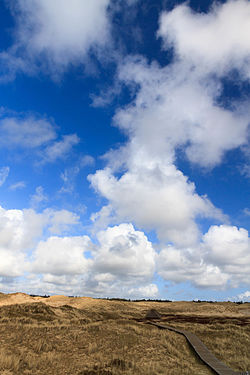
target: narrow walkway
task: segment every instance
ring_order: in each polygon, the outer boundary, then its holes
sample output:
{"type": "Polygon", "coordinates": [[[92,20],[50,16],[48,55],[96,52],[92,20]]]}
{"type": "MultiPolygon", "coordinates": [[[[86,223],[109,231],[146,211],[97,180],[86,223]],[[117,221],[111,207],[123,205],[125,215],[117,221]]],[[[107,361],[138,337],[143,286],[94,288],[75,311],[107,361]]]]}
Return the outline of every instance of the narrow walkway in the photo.
{"type": "Polygon", "coordinates": [[[166,329],[177,332],[178,333],[184,335],[197,354],[204,363],[208,366],[216,373],[219,375],[240,375],[247,374],[249,373],[236,372],[231,369],[217,359],[208,349],[197,336],[192,333],[182,330],[152,322],[148,321],[147,323],[155,326],[161,329],[166,329]]]}

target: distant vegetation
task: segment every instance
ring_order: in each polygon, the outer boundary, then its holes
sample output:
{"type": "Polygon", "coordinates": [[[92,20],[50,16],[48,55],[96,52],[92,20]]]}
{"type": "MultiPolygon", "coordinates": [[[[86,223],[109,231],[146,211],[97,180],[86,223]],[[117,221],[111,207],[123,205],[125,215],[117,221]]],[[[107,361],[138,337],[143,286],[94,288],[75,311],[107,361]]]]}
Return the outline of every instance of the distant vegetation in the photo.
{"type": "Polygon", "coordinates": [[[132,299],[116,298],[112,298],[106,297],[108,298],[99,298],[101,299],[113,301],[117,301],[132,302],[173,302],[170,300],[154,299],[132,299]]]}
{"type": "MultiPolygon", "coordinates": [[[[98,297],[94,299],[96,299],[114,301],[133,302],[151,302],[164,303],[173,302],[172,300],[164,299],[131,299],[112,297],[105,297],[107,298],[102,297],[98,297]]],[[[208,300],[194,300],[191,302],[200,303],[218,303],[218,301],[208,300]]],[[[28,294],[32,297],[50,298],[50,295],[46,295],[28,294]]],[[[250,302],[239,301],[235,301],[232,303],[239,304],[249,303],[250,302]]],[[[70,298],[80,298],[82,297],[76,296],[71,295],[67,297],[70,298]]],[[[233,302],[231,301],[227,301],[231,303],[233,302]]]]}

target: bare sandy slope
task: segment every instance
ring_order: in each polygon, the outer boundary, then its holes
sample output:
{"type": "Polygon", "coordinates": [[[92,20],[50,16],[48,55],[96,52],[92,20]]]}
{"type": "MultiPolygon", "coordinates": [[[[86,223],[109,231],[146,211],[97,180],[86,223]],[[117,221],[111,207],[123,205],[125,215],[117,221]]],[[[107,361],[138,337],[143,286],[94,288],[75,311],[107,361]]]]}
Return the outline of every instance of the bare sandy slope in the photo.
{"type": "Polygon", "coordinates": [[[66,304],[69,305],[80,308],[85,305],[90,305],[94,304],[96,300],[92,298],[88,297],[69,297],[61,295],[55,295],[47,298],[41,297],[32,297],[28,294],[17,292],[19,293],[14,293],[6,294],[0,293],[0,306],[16,304],[31,303],[43,302],[44,303],[54,307],[58,307],[66,304]]]}
{"type": "Polygon", "coordinates": [[[17,304],[41,302],[52,307],[58,307],[66,305],[81,309],[88,309],[93,308],[98,309],[115,308],[118,302],[119,306],[119,311],[122,305],[125,311],[138,312],[146,311],[151,308],[156,308],[159,312],[164,314],[169,313],[177,313],[205,315],[218,315],[235,316],[244,315],[242,316],[250,315],[250,303],[240,304],[229,302],[222,302],[210,303],[202,302],[198,303],[182,301],[173,302],[169,303],[153,302],[144,301],[131,303],[119,301],[119,302],[108,300],[96,299],[89,297],[70,297],[62,295],[55,295],[47,298],[41,297],[32,297],[24,293],[16,293],[6,294],[0,293],[0,306],[17,304]]]}

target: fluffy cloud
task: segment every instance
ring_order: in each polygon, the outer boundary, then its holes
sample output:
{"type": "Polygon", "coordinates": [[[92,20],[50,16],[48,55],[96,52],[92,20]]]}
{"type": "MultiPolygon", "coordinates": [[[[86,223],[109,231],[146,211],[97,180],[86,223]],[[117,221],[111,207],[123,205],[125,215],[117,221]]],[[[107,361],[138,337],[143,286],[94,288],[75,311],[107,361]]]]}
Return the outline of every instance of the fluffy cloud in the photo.
{"type": "Polygon", "coordinates": [[[188,280],[196,286],[200,287],[225,288],[229,283],[231,287],[238,287],[241,283],[250,284],[250,279],[249,275],[250,271],[250,241],[248,233],[245,229],[227,225],[222,225],[218,226],[211,226],[206,234],[204,234],[200,243],[196,247],[183,250],[169,246],[161,250],[158,260],[158,272],[164,279],[176,282],[183,282],[188,280]]]}
{"type": "Polygon", "coordinates": [[[60,234],[64,232],[71,226],[77,225],[79,222],[79,217],[75,214],[66,210],[59,210],[47,209],[40,213],[35,212],[33,209],[13,210],[7,210],[1,207],[0,208],[0,247],[4,248],[11,251],[27,251],[32,248],[35,239],[41,238],[42,234],[45,229],[48,229],[50,233],[55,234],[55,233],[60,234]]]}
{"type": "Polygon", "coordinates": [[[0,216],[0,252],[1,258],[0,275],[7,277],[21,276],[25,270],[32,274],[43,273],[42,281],[36,282],[45,288],[59,285],[61,291],[66,290],[70,293],[77,289],[78,293],[84,293],[102,296],[109,295],[117,296],[118,294],[129,298],[137,298],[141,296],[153,298],[158,296],[157,286],[152,281],[155,270],[163,279],[176,283],[189,281],[198,288],[206,288],[223,289],[228,286],[237,287],[242,283],[246,284],[250,283],[249,275],[250,271],[249,265],[250,241],[246,230],[227,225],[212,226],[202,238],[200,243],[196,247],[180,248],[170,245],[163,247],[157,255],[150,242],[143,232],[135,230],[132,224],[121,224],[96,233],[98,242],[94,245],[88,236],[50,236],[46,239],[38,242],[47,227],[49,233],[61,233],[78,223],[79,218],[74,214],[64,210],[60,211],[46,210],[39,214],[32,210],[5,210],[1,207],[0,216]],[[27,252],[34,248],[31,259],[27,259],[27,252]],[[70,283],[67,275],[71,275],[72,279],[70,283]]]}
{"type": "MultiPolygon", "coordinates": [[[[63,293],[106,296],[104,295],[122,296],[130,298],[137,297],[141,294],[146,297],[155,297],[158,292],[157,286],[152,281],[155,270],[155,263],[156,253],[151,244],[143,232],[135,230],[132,224],[123,224],[108,228],[104,231],[97,232],[97,240],[95,245],[87,235],[79,236],[61,235],[79,223],[79,217],[73,213],[65,210],[58,211],[47,209],[38,214],[33,209],[23,210],[6,210],[0,207],[0,255],[2,260],[0,266],[0,277],[14,278],[18,276],[23,276],[25,272],[29,272],[24,290],[34,291],[38,292],[44,290],[54,293],[58,292],[63,293]]],[[[17,286],[15,279],[9,286],[14,288],[17,286]]]]}
{"type": "Polygon", "coordinates": [[[24,271],[27,269],[26,264],[26,260],[24,254],[20,253],[13,253],[0,246],[0,256],[1,260],[0,267],[0,279],[1,277],[14,278],[20,276],[22,276],[24,271]]]}
{"type": "Polygon", "coordinates": [[[109,202],[116,214],[117,220],[132,220],[137,226],[151,230],[156,230],[160,239],[173,241],[181,246],[187,246],[196,243],[199,238],[199,231],[194,221],[197,216],[212,217],[219,219],[223,219],[223,215],[209,201],[206,197],[201,197],[196,193],[194,184],[188,182],[187,178],[171,164],[169,165],[146,158],[141,159],[140,164],[135,166],[118,178],[113,175],[110,169],[101,170],[96,172],[95,175],[89,177],[93,187],[105,197],[109,202]]]}
{"type": "Polygon", "coordinates": [[[35,238],[39,237],[42,233],[43,228],[44,224],[44,217],[40,214],[36,214],[35,211],[29,209],[27,210],[6,210],[0,206],[0,247],[10,251],[23,251],[27,250],[31,247],[33,243],[35,238]]]}
{"type": "Polygon", "coordinates": [[[36,238],[41,235],[44,223],[42,216],[36,213],[32,210],[6,210],[0,206],[0,256],[1,260],[0,269],[0,276],[6,276],[13,277],[22,275],[22,274],[26,268],[25,252],[29,250],[34,244],[36,238]]]}
{"type": "Polygon", "coordinates": [[[0,186],[2,186],[5,182],[9,174],[10,168],[8,167],[4,167],[0,168],[0,186]]]}
{"type": "Polygon", "coordinates": [[[56,0],[52,3],[48,0],[41,2],[35,0],[32,4],[28,1],[22,0],[18,2],[19,10],[21,11],[19,29],[19,37],[22,43],[30,42],[28,48],[38,53],[47,52],[56,63],[68,63],[68,61],[84,54],[92,45],[99,44],[104,44],[107,40],[108,27],[107,12],[108,0],[94,0],[89,3],[84,3],[79,0],[73,0],[70,4],[66,1],[56,0]]]}
{"type": "MultiPolygon", "coordinates": [[[[3,258],[0,268],[0,276],[13,277],[22,275],[24,271],[29,271],[30,288],[45,290],[55,293],[83,294],[97,296],[120,296],[130,298],[155,298],[159,296],[158,287],[152,282],[155,271],[165,280],[177,283],[188,281],[198,288],[224,289],[229,286],[237,287],[242,283],[246,284],[250,283],[249,253],[250,248],[248,234],[246,230],[227,225],[212,226],[195,247],[178,248],[172,245],[163,246],[157,255],[152,245],[143,232],[134,229],[133,225],[124,223],[104,230],[97,233],[97,243],[93,243],[88,236],[50,236],[45,240],[37,242],[45,228],[49,226],[49,232],[53,233],[53,220],[57,226],[59,218],[63,216],[68,217],[68,225],[75,225],[77,218],[68,213],[48,211],[38,214],[31,210],[25,212],[14,210],[7,211],[2,209],[1,233],[0,254],[3,258]],[[30,260],[26,256],[27,250],[35,246],[30,260]],[[27,231],[30,235],[27,239],[27,231]]],[[[63,220],[61,230],[64,225],[63,220]]]]}
{"type": "Polygon", "coordinates": [[[133,139],[133,143],[138,147],[142,146],[151,155],[162,155],[167,160],[175,161],[175,155],[182,148],[190,162],[206,167],[212,167],[222,162],[225,152],[243,145],[247,143],[249,124],[249,113],[247,109],[243,109],[241,103],[234,103],[233,110],[227,109],[216,103],[217,97],[221,94],[222,86],[219,80],[213,79],[208,80],[206,76],[201,77],[191,68],[184,63],[178,62],[161,68],[154,64],[148,65],[144,59],[129,59],[120,69],[119,78],[128,85],[132,86],[136,84],[139,88],[136,98],[133,103],[124,109],[117,112],[113,122],[133,139]]]}
{"type": "Polygon", "coordinates": [[[199,249],[187,249],[185,250],[176,248],[169,246],[161,250],[158,260],[158,264],[157,271],[162,278],[176,283],[190,281],[194,286],[205,288],[225,288],[229,279],[229,275],[222,272],[218,266],[205,263],[199,249]]]}
{"type": "Polygon", "coordinates": [[[204,236],[203,241],[204,245],[208,250],[207,258],[212,261],[218,264],[225,264],[223,265],[231,264],[235,264],[239,266],[243,266],[250,263],[250,243],[247,230],[242,228],[238,228],[234,226],[223,225],[219,226],[211,226],[208,232],[204,236]]]}
{"type": "Polygon", "coordinates": [[[222,225],[220,226],[212,226],[203,238],[203,248],[205,261],[217,265],[224,272],[231,276],[231,284],[235,287],[241,283],[250,284],[250,241],[247,229],[232,226],[222,225]]]}
{"type": "Polygon", "coordinates": [[[52,73],[57,74],[63,71],[69,64],[82,62],[85,60],[90,49],[97,50],[105,45],[109,40],[109,22],[107,10],[110,0],[93,0],[89,2],[78,0],[72,0],[70,3],[66,0],[55,0],[52,2],[48,0],[41,1],[37,0],[31,2],[27,0],[10,1],[10,8],[16,21],[15,38],[15,42],[11,48],[7,51],[2,52],[0,56],[2,64],[6,72],[6,78],[14,75],[16,70],[21,70],[27,73],[36,71],[37,66],[31,63],[39,61],[39,65],[49,68],[52,73]]]}
{"type": "Polygon", "coordinates": [[[230,0],[223,4],[215,3],[209,13],[195,13],[186,4],[178,6],[171,12],[165,12],[161,15],[160,24],[158,35],[162,37],[166,48],[173,47],[178,58],[194,65],[199,69],[208,72],[217,72],[220,74],[225,74],[230,70],[236,68],[246,73],[249,78],[250,45],[248,37],[250,30],[250,3],[246,0],[240,0],[234,1],[230,0]]]}
{"type": "Polygon", "coordinates": [[[133,225],[124,223],[113,227],[109,227],[104,231],[97,232],[97,241],[94,245],[88,236],[62,237],[54,236],[39,242],[32,255],[32,262],[29,267],[32,277],[39,285],[44,287],[48,290],[61,291],[65,291],[88,295],[99,296],[121,296],[131,298],[135,298],[142,295],[146,298],[151,297],[156,297],[158,294],[158,288],[152,281],[155,269],[155,262],[156,254],[151,244],[143,233],[134,229],[133,225]],[[35,274],[40,274],[44,274],[39,282],[35,274]]]}
{"type": "Polygon", "coordinates": [[[36,213],[33,209],[13,210],[7,210],[1,207],[0,208],[0,255],[1,257],[0,276],[16,276],[21,275],[28,266],[28,260],[26,256],[34,247],[39,239],[42,237],[46,230],[50,233],[56,233],[60,234],[70,227],[74,225],[78,224],[78,216],[65,210],[59,211],[48,209],[40,213],[36,213]]]}
{"type": "Polygon", "coordinates": [[[79,224],[79,219],[80,219],[78,215],[74,213],[64,209],[60,210],[47,209],[42,213],[48,218],[48,222],[50,223],[49,230],[49,232],[53,234],[60,234],[66,231],[71,227],[79,224]]]}
{"type": "Polygon", "coordinates": [[[133,279],[144,280],[148,278],[151,279],[153,275],[155,266],[155,252],[151,244],[143,232],[137,231],[134,228],[132,224],[121,224],[118,226],[110,227],[104,231],[100,231],[97,235],[99,245],[94,257],[94,269],[100,273],[105,275],[109,274],[118,277],[118,279],[127,280],[131,281],[133,279]]]}
{"type": "MultiPolygon", "coordinates": [[[[91,260],[84,257],[84,251],[88,250],[90,240],[87,236],[77,237],[49,237],[46,241],[40,241],[33,254],[34,260],[31,267],[32,272],[56,275],[64,275],[71,274],[75,275],[84,273],[88,270],[91,260]]],[[[46,280],[48,281],[48,276],[46,280]]]]}

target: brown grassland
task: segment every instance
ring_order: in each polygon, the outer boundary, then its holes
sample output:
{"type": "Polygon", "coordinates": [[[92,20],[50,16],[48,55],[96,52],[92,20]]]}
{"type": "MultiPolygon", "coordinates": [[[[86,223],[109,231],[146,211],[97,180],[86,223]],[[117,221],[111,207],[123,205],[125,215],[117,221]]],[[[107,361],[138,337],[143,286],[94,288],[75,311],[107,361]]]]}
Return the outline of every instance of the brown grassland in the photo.
{"type": "Polygon", "coordinates": [[[5,294],[0,293],[0,375],[7,375],[65,375],[145,375],[176,374],[191,375],[214,374],[211,370],[202,363],[190,347],[183,336],[167,330],[161,330],[142,321],[148,309],[154,308],[163,315],[162,323],[195,333],[218,358],[235,371],[245,371],[250,369],[250,358],[249,354],[250,344],[250,303],[239,305],[228,302],[219,303],[171,302],[132,302],[105,300],[80,297],[53,296],[48,298],[32,297],[21,293],[5,294]]]}

